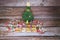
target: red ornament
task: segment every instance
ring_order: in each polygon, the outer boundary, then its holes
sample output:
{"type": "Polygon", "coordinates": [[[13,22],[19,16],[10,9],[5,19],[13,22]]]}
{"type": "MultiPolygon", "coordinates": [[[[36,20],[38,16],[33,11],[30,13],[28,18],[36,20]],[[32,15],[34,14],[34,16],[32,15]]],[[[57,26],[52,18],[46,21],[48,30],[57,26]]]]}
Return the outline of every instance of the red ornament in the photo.
{"type": "Polygon", "coordinates": [[[37,32],[40,32],[40,30],[37,30],[37,32]]]}
{"type": "Polygon", "coordinates": [[[43,34],[44,34],[44,32],[40,30],[37,30],[38,33],[43,34]]]}
{"type": "Polygon", "coordinates": [[[42,21],[38,22],[41,24],[39,25],[43,25],[43,22],[42,21]]]}
{"type": "Polygon", "coordinates": [[[9,23],[7,22],[6,21],[5,26],[8,26],[9,23]]]}
{"type": "Polygon", "coordinates": [[[35,26],[38,22],[38,20],[33,20],[33,24],[35,24],[35,26]]]}

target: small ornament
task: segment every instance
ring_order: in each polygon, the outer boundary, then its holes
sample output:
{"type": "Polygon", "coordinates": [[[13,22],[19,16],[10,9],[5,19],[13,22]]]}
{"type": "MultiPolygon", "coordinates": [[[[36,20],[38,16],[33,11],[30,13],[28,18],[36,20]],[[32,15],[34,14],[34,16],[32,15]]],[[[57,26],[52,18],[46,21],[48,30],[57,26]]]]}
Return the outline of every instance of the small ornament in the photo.
{"type": "Polygon", "coordinates": [[[31,32],[31,29],[30,28],[26,28],[26,32],[31,32]]]}
{"type": "Polygon", "coordinates": [[[32,28],[32,32],[37,32],[36,28],[32,28]]]}
{"type": "Polygon", "coordinates": [[[39,32],[39,27],[36,27],[37,32],[39,32]]]}
{"type": "Polygon", "coordinates": [[[7,22],[6,21],[5,26],[8,26],[9,23],[7,22]]]}
{"type": "Polygon", "coordinates": [[[39,22],[40,25],[44,25],[43,24],[42,20],[41,22],[39,22]]]}
{"type": "Polygon", "coordinates": [[[34,25],[38,24],[38,20],[33,20],[33,24],[36,24],[34,25]]]}
{"type": "Polygon", "coordinates": [[[44,34],[44,32],[40,30],[37,30],[38,33],[43,34],[44,34]]]}
{"type": "Polygon", "coordinates": [[[25,22],[23,22],[22,25],[24,28],[26,26],[25,22]]]}
{"type": "Polygon", "coordinates": [[[26,28],[22,28],[22,32],[26,32],[26,28]]]}
{"type": "Polygon", "coordinates": [[[20,27],[25,27],[25,23],[23,22],[18,22],[17,26],[20,27]]]}
{"type": "Polygon", "coordinates": [[[28,3],[25,5],[30,6],[30,2],[26,2],[28,3]]]}
{"type": "Polygon", "coordinates": [[[15,28],[15,32],[21,32],[21,28],[15,28]]]}
{"type": "Polygon", "coordinates": [[[22,27],[22,25],[21,24],[17,24],[17,27],[22,27]]]}
{"type": "Polygon", "coordinates": [[[11,29],[8,25],[7,27],[7,31],[10,31],[11,29]]]}
{"type": "Polygon", "coordinates": [[[46,32],[48,30],[45,28],[40,29],[44,32],[46,32]]]}
{"type": "Polygon", "coordinates": [[[16,22],[12,22],[13,26],[15,23],[16,22]]]}
{"type": "Polygon", "coordinates": [[[25,25],[29,28],[32,26],[30,25],[25,25]]]}
{"type": "Polygon", "coordinates": [[[32,28],[35,28],[36,26],[37,25],[32,25],[32,28]]]}
{"type": "Polygon", "coordinates": [[[46,33],[41,29],[40,30],[39,28],[38,33],[42,34],[46,33]]]}

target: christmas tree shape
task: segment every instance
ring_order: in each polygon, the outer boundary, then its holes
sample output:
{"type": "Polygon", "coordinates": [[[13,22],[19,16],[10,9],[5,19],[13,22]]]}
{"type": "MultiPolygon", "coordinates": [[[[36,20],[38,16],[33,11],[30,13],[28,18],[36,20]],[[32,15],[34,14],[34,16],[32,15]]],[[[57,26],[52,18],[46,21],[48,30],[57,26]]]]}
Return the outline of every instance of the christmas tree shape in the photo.
{"type": "Polygon", "coordinates": [[[28,21],[29,22],[33,20],[34,18],[34,17],[31,11],[30,3],[28,1],[27,3],[26,10],[24,12],[22,16],[22,18],[26,23],[28,21]]]}

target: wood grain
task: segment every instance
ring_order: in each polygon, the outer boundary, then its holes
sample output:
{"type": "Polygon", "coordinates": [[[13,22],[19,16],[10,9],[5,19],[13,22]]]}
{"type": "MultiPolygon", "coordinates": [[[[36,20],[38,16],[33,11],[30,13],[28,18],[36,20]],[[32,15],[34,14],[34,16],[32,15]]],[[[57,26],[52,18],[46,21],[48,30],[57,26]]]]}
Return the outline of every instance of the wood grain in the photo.
{"type": "MultiPolygon", "coordinates": [[[[41,6],[33,6],[31,7],[31,10],[35,18],[35,19],[42,20],[44,24],[43,26],[49,26],[49,27],[51,26],[54,27],[54,26],[60,26],[60,7],[54,7],[53,5],[52,7],[48,6],[47,7],[41,7],[41,6]]],[[[0,23],[4,23],[9,20],[9,18],[10,18],[10,19],[14,17],[20,18],[25,10],[26,7],[0,7],[0,23]],[[7,18],[7,20],[4,19],[2,19],[2,17],[5,18],[5,17],[9,17],[9,18],[7,18]],[[16,16],[19,16],[19,17],[16,16]],[[10,17],[12,17],[10,18],[10,17]],[[2,19],[2,20],[1,20],[2,19]]]]}

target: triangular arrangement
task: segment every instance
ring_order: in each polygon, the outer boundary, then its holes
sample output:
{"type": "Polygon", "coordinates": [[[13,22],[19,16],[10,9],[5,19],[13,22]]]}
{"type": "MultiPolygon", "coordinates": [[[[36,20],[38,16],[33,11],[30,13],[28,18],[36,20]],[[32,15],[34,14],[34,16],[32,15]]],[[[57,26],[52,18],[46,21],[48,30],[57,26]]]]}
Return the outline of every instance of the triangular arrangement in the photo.
{"type": "Polygon", "coordinates": [[[44,33],[46,30],[42,27],[43,23],[42,22],[38,20],[34,20],[34,17],[31,11],[30,3],[28,1],[27,4],[26,9],[22,15],[22,19],[24,20],[20,21],[22,20],[18,20],[16,19],[11,21],[6,24],[7,30],[7,31],[12,32],[31,32],[44,33]]]}

